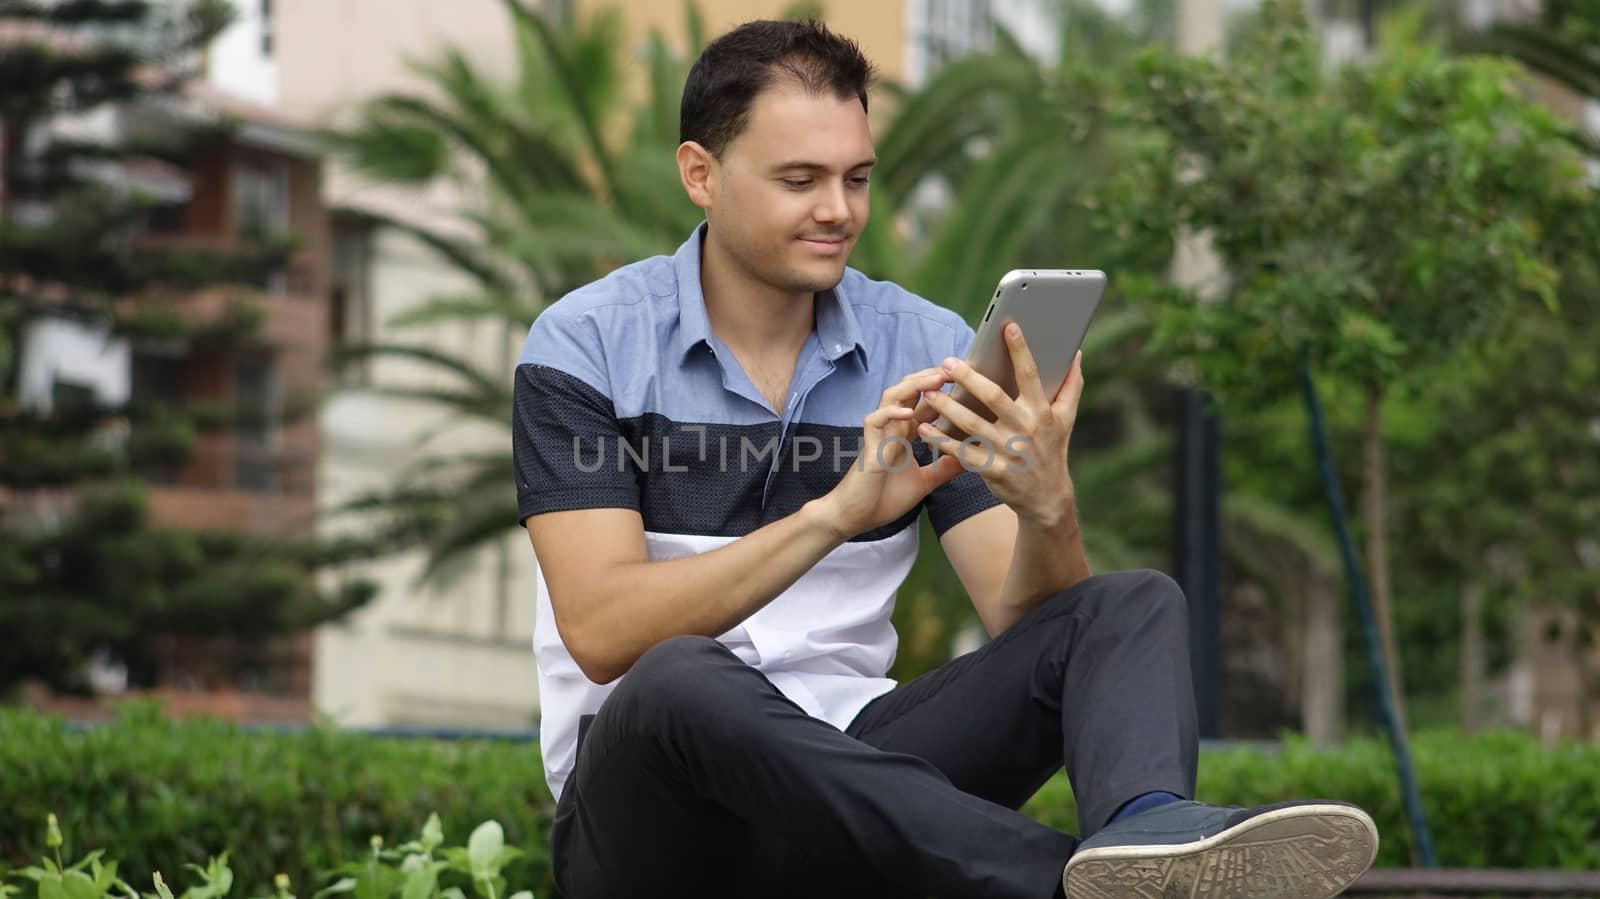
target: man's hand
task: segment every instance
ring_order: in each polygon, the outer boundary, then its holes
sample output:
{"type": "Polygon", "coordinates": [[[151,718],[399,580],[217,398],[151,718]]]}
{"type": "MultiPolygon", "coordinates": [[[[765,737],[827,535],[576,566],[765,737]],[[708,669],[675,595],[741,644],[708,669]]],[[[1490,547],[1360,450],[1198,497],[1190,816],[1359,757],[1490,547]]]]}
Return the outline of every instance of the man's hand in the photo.
{"type": "Polygon", "coordinates": [[[979,473],[996,496],[1017,512],[1020,521],[1052,529],[1075,515],[1075,495],[1068,468],[1068,447],[1084,385],[1079,352],[1064,383],[1053,399],[1045,396],[1033,357],[1014,321],[1004,331],[1020,392],[1015,400],[996,384],[960,360],[946,359],[944,368],[952,378],[996,415],[993,424],[937,389],[924,393],[926,405],[970,436],[964,444],[926,422],[918,423],[917,434],[946,458],[960,459],[964,466],[979,473]]]}
{"type": "Polygon", "coordinates": [[[824,520],[839,539],[845,540],[901,517],[936,488],[962,472],[959,460],[940,456],[927,466],[920,466],[912,454],[913,428],[918,418],[917,399],[926,391],[936,392],[952,378],[943,368],[930,368],[910,374],[882,394],[880,406],[864,418],[861,453],[834,489],[815,501],[824,520]]]}

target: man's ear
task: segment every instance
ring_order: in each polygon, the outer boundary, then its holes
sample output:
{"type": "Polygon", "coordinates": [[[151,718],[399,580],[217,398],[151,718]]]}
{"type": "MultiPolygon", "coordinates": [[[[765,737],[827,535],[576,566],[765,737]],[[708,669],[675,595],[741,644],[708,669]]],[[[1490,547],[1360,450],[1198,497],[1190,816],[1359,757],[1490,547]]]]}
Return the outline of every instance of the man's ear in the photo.
{"type": "Polygon", "coordinates": [[[716,160],[702,145],[694,141],[685,141],[676,150],[676,158],[681,180],[690,200],[701,209],[709,209],[713,204],[714,185],[716,160]]]}

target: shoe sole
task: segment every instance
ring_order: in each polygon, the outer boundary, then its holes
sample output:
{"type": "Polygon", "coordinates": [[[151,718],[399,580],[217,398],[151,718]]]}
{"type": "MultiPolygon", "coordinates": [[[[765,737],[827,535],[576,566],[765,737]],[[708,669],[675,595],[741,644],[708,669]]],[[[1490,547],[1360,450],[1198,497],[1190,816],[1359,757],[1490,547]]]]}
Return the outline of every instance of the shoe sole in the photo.
{"type": "Polygon", "coordinates": [[[1329,804],[1309,804],[1268,811],[1200,841],[1166,846],[1113,846],[1087,850],[1070,858],[1062,878],[1067,899],[1327,899],[1337,896],[1372,865],[1380,839],[1372,819],[1358,808],[1329,804]]]}

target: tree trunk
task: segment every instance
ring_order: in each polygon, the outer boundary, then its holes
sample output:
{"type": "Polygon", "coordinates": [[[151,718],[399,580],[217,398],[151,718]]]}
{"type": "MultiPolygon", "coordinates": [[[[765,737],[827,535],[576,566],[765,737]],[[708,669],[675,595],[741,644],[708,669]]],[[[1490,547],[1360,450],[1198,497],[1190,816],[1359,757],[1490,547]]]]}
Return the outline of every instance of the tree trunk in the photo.
{"type": "Polygon", "coordinates": [[[1399,728],[1404,732],[1408,729],[1401,668],[1394,633],[1390,593],[1391,585],[1388,562],[1386,533],[1387,495],[1383,441],[1381,429],[1381,391],[1375,387],[1368,391],[1364,439],[1363,480],[1363,516],[1366,526],[1366,549],[1371,597],[1381,648],[1388,674],[1388,688],[1399,728]]]}
{"type": "Polygon", "coordinates": [[[1331,745],[1341,740],[1344,711],[1344,688],[1342,618],[1337,581],[1318,570],[1313,570],[1305,580],[1302,626],[1302,672],[1300,690],[1303,730],[1315,745],[1331,745]]]}
{"type": "Polygon", "coordinates": [[[1484,686],[1486,666],[1485,651],[1485,639],[1482,620],[1484,596],[1484,589],[1480,583],[1469,583],[1463,587],[1461,599],[1460,715],[1462,732],[1471,736],[1483,727],[1484,686]]]}

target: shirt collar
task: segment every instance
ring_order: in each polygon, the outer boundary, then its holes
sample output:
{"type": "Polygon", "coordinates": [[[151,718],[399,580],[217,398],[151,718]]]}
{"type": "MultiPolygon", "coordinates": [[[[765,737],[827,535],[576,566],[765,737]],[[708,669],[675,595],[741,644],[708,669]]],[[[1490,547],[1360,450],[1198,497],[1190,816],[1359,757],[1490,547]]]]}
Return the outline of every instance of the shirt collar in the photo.
{"type": "MultiPolygon", "coordinates": [[[[673,255],[673,263],[679,307],[679,319],[673,349],[680,359],[702,344],[710,346],[712,335],[701,285],[701,251],[708,224],[703,221],[673,255]]],[[[843,293],[843,281],[840,285],[816,295],[816,334],[822,354],[833,362],[855,350],[865,370],[867,363],[867,355],[859,324],[852,307],[843,293]]]]}

